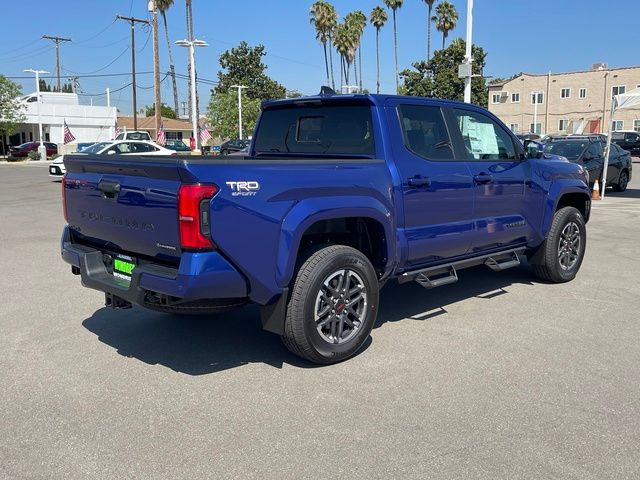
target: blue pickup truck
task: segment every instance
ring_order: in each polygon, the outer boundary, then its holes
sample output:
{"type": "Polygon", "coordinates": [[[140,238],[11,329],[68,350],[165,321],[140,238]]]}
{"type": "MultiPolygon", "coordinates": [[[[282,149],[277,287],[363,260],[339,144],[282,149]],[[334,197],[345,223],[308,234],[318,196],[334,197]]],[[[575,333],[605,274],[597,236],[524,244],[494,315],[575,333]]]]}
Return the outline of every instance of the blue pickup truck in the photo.
{"type": "Polygon", "coordinates": [[[535,147],[530,151],[492,114],[472,104],[423,98],[380,95],[323,95],[264,103],[247,157],[166,157],[64,156],[67,172],[62,185],[66,221],[61,244],[62,256],[85,286],[105,292],[107,306],[126,309],[134,304],[166,313],[212,313],[253,303],[259,305],[264,329],[279,334],[290,351],[314,363],[331,364],[353,356],[366,341],[375,322],[381,286],[389,280],[415,281],[427,289],[456,282],[462,268],[483,264],[496,271],[517,266],[526,255],[534,273],[549,282],[572,281],[580,267],[586,248],[586,224],[590,211],[590,194],[584,169],[562,158],[542,157],[535,147]]]}

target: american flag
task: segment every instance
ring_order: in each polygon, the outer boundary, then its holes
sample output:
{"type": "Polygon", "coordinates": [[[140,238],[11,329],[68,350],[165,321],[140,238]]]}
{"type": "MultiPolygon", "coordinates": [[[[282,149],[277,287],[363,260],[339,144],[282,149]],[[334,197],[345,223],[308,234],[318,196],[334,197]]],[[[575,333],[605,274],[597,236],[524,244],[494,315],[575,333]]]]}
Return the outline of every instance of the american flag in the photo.
{"type": "Polygon", "coordinates": [[[121,130],[116,121],[114,131],[114,138],[116,138],[121,132],[121,130]]]}
{"type": "Polygon", "coordinates": [[[205,126],[199,128],[199,133],[201,141],[204,143],[211,139],[213,137],[212,136],[207,127],[207,125],[203,125],[205,126]]]}
{"type": "Polygon", "coordinates": [[[165,146],[166,142],[166,137],[163,123],[162,122],[159,130],[158,130],[156,138],[156,143],[157,143],[162,146],[165,146]]]}
{"type": "Polygon", "coordinates": [[[68,144],[76,139],[71,132],[65,120],[64,122],[64,126],[63,135],[64,144],[68,144]]]}

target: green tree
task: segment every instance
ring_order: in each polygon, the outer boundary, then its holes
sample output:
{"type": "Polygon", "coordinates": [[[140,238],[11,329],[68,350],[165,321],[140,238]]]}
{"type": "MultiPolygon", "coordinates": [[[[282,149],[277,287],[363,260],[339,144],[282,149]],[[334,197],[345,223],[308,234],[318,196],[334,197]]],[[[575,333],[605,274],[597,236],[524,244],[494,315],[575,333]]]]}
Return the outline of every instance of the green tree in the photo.
{"type": "Polygon", "coordinates": [[[442,47],[444,50],[446,39],[450,31],[454,29],[457,24],[458,18],[458,13],[454,5],[447,0],[443,0],[443,2],[436,7],[436,15],[431,19],[436,23],[436,27],[438,31],[442,32],[443,36],[443,42],[442,47]]]}
{"type": "Polygon", "coordinates": [[[167,45],[170,70],[172,79],[172,83],[174,100],[174,111],[179,111],[179,104],[177,84],[175,73],[175,65],[173,57],[172,48],[168,30],[168,25],[166,13],[174,4],[174,0],[156,0],[156,5],[162,17],[165,33],[165,37],[167,45]]]}
{"type": "Polygon", "coordinates": [[[371,24],[375,27],[376,31],[376,51],[377,79],[377,89],[376,91],[379,95],[380,91],[380,72],[379,49],[379,34],[380,30],[388,20],[387,12],[379,6],[375,6],[370,15],[370,20],[371,24]]]}
{"type": "MultiPolygon", "coordinates": [[[[170,107],[162,102],[161,107],[161,117],[171,119],[176,119],[177,115],[175,111],[170,107]]],[[[155,116],[155,104],[153,104],[145,107],[145,117],[151,117],[155,116]]]]}
{"type": "Polygon", "coordinates": [[[242,41],[238,46],[224,52],[220,57],[219,61],[223,71],[218,72],[218,84],[215,88],[215,94],[232,91],[232,85],[243,85],[248,87],[244,92],[248,98],[261,100],[285,98],[286,88],[265,74],[267,67],[262,61],[262,57],[266,55],[265,47],[260,44],[254,47],[249,46],[246,42],[242,41]]]}
{"type": "MultiPolygon", "coordinates": [[[[0,74],[0,140],[5,135],[10,136],[15,130],[19,124],[25,122],[24,107],[19,101],[21,94],[21,90],[19,85],[0,74]]],[[[4,143],[0,141],[0,142],[4,150],[4,143]]],[[[7,154],[3,150],[2,154],[7,154]]]]}
{"type": "Polygon", "coordinates": [[[361,92],[363,87],[362,82],[362,73],[361,50],[361,39],[367,24],[367,17],[362,11],[356,10],[346,15],[345,20],[351,31],[353,37],[355,49],[357,50],[358,56],[357,64],[359,68],[359,74],[356,75],[357,71],[356,65],[354,63],[354,74],[356,77],[356,83],[358,83],[361,92]]]}
{"type": "MultiPolygon", "coordinates": [[[[238,137],[238,109],[237,94],[225,91],[213,93],[207,111],[207,116],[210,123],[211,131],[213,135],[225,139],[238,137]]],[[[254,129],[260,110],[261,100],[249,98],[243,95],[242,108],[243,134],[246,138],[254,129]]]]}
{"type": "Polygon", "coordinates": [[[43,79],[39,79],[39,91],[42,92],[50,92],[52,91],[50,85],[46,83],[47,82],[43,79]]]}
{"type": "Polygon", "coordinates": [[[426,5],[428,10],[427,21],[427,61],[429,61],[431,56],[431,24],[432,12],[433,6],[436,0],[423,0],[426,5]]]}
{"type": "MultiPolygon", "coordinates": [[[[431,60],[427,62],[421,61],[413,64],[414,71],[407,69],[400,73],[404,80],[403,89],[404,94],[415,96],[434,97],[455,100],[463,100],[464,92],[464,80],[458,77],[458,66],[463,62],[465,54],[465,41],[457,38],[445,49],[435,51],[431,60]]],[[[488,96],[486,82],[482,74],[486,58],[486,53],[482,48],[474,45],[472,49],[472,73],[479,76],[472,78],[471,90],[471,102],[486,108],[488,96]]]]}
{"type": "Polygon", "coordinates": [[[397,94],[399,91],[399,79],[398,64],[397,41],[397,36],[396,13],[397,10],[402,7],[403,0],[384,0],[385,5],[392,10],[393,16],[394,43],[395,69],[396,91],[397,94]]]}

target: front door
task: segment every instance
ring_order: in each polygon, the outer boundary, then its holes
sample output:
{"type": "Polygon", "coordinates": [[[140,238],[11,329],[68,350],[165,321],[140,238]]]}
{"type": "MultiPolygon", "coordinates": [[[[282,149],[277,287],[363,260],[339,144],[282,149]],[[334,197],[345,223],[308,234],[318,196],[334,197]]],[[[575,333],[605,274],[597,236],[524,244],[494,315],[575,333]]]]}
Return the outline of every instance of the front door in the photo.
{"type": "Polygon", "coordinates": [[[529,163],[522,158],[513,138],[502,125],[481,111],[462,108],[453,108],[453,116],[467,154],[469,168],[474,184],[474,211],[475,233],[472,248],[473,253],[501,249],[525,243],[531,232],[531,226],[524,215],[525,179],[529,163]]]}
{"type": "Polygon", "coordinates": [[[404,263],[409,269],[463,255],[470,249],[473,232],[472,203],[473,199],[472,180],[465,159],[457,158],[440,106],[408,101],[401,103],[394,102],[386,108],[388,121],[393,138],[403,140],[393,142],[393,151],[397,173],[400,178],[401,200],[404,212],[400,235],[406,246],[403,252],[404,263]]]}

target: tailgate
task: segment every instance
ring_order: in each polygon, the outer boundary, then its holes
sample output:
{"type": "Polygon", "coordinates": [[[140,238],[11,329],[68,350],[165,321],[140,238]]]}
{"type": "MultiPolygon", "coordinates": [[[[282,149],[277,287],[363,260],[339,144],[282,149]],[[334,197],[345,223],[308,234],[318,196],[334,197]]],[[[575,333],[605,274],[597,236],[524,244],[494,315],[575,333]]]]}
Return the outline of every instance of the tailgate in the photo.
{"type": "Polygon", "coordinates": [[[177,198],[181,182],[189,183],[193,181],[188,172],[182,168],[183,161],[170,157],[137,157],[69,155],[64,160],[67,171],[63,186],[65,192],[67,220],[76,240],[114,251],[124,252],[139,256],[146,256],[168,261],[178,259],[181,253],[178,227],[177,198]]]}

